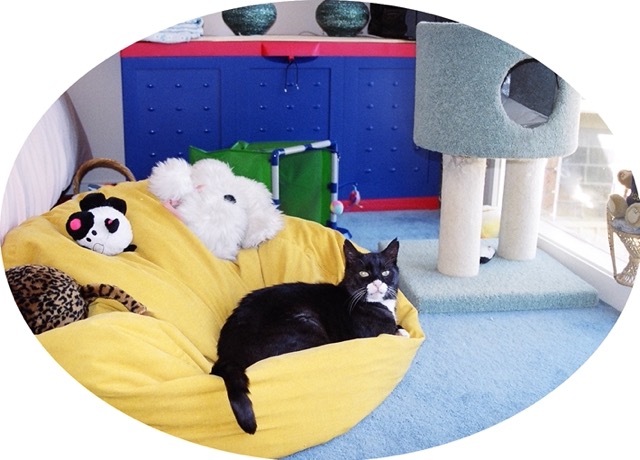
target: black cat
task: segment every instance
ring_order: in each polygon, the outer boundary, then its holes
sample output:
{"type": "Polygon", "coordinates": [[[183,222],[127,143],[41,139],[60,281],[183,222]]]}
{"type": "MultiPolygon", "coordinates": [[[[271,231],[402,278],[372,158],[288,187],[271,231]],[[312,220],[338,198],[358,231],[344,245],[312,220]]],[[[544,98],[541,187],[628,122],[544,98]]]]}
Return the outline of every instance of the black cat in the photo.
{"type": "Polygon", "coordinates": [[[344,252],[346,261],[344,277],[338,285],[326,283],[287,283],[261,289],[248,294],[233,312],[221,330],[218,346],[218,359],[210,373],[222,377],[225,383],[232,410],[240,427],[249,434],[255,434],[257,424],[249,396],[249,381],[245,371],[248,366],[265,358],[336,342],[365,337],[374,337],[384,333],[409,336],[407,332],[397,326],[395,310],[399,271],[397,265],[399,242],[395,239],[380,253],[361,253],[346,239],[344,243],[344,252]]]}

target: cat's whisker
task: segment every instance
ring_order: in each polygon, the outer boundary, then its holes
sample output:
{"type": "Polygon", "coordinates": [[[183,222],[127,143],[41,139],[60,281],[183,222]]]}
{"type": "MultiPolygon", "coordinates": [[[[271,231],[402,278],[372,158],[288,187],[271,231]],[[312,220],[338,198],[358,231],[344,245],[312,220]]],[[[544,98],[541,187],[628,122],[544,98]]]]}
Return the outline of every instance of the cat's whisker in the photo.
{"type": "Polygon", "coordinates": [[[359,292],[355,292],[349,299],[348,304],[348,312],[350,316],[352,312],[354,307],[358,302],[361,298],[362,296],[359,292]]]}
{"type": "Polygon", "coordinates": [[[366,288],[362,288],[353,293],[349,300],[348,310],[349,314],[351,314],[355,305],[367,295],[367,291],[366,288]]]}

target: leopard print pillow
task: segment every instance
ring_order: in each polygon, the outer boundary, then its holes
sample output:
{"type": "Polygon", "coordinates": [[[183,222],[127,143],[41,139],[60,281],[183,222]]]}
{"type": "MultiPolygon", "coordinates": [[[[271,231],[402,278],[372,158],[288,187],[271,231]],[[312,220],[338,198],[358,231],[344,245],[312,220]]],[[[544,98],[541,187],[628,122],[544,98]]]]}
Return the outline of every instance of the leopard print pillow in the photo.
{"type": "Polygon", "coordinates": [[[89,304],[98,298],[107,298],[116,300],[124,305],[130,311],[139,314],[143,314],[147,311],[145,306],[137,301],[124,291],[116,286],[98,283],[94,284],[80,285],[69,275],[53,267],[40,265],[22,265],[8,269],[5,273],[14,298],[25,320],[34,334],[38,334],[54,328],[63,326],[87,317],[89,304]]]}

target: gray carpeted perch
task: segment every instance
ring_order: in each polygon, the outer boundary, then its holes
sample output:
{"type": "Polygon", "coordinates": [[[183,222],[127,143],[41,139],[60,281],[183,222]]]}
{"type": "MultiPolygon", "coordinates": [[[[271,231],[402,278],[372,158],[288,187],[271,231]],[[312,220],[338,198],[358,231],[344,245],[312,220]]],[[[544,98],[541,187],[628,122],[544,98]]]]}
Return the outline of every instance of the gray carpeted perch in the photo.
{"type": "Polygon", "coordinates": [[[417,144],[431,150],[454,155],[488,158],[531,159],[566,156],[577,149],[580,97],[565,81],[523,52],[492,36],[463,24],[451,23],[420,23],[418,27],[414,139],[417,144]],[[510,118],[502,104],[502,85],[509,73],[511,77],[509,96],[517,102],[548,117],[548,121],[534,128],[524,127],[510,118]]]}

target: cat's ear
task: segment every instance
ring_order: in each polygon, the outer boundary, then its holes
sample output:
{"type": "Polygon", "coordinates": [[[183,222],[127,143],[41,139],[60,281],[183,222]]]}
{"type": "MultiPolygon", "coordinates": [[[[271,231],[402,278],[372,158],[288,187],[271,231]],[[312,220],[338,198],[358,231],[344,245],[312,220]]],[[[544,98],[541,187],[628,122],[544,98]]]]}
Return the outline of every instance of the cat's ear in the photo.
{"type": "Polygon", "coordinates": [[[383,251],[383,254],[387,257],[393,260],[394,262],[397,261],[397,258],[399,250],[399,243],[397,239],[398,238],[394,238],[387,246],[383,251]]]}
{"type": "Polygon", "coordinates": [[[345,239],[343,247],[343,252],[344,250],[345,257],[347,264],[355,260],[360,254],[360,253],[355,247],[351,241],[347,239],[345,239]]]}

